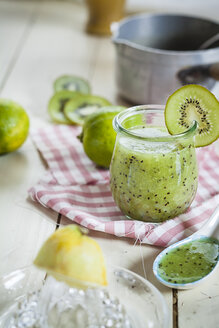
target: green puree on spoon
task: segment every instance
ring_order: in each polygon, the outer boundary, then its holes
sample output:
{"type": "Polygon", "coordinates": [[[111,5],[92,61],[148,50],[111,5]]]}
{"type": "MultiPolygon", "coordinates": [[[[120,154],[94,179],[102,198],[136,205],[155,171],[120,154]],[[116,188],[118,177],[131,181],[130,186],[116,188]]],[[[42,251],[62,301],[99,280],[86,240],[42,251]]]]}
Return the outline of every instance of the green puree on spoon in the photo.
{"type": "Polygon", "coordinates": [[[209,274],[216,265],[218,260],[219,245],[218,241],[207,238],[201,238],[198,240],[194,240],[190,242],[175,248],[167,253],[161,260],[158,265],[158,273],[160,277],[169,282],[172,282],[180,284],[190,283],[198,280],[209,274]]]}
{"type": "Polygon", "coordinates": [[[202,228],[191,236],[170,246],[161,252],[156,258],[153,265],[153,270],[154,274],[159,281],[165,285],[172,288],[185,289],[193,288],[200,283],[211,274],[215,270],[217,265],[219,262],[219,204],[212,215],[202,228]]]}

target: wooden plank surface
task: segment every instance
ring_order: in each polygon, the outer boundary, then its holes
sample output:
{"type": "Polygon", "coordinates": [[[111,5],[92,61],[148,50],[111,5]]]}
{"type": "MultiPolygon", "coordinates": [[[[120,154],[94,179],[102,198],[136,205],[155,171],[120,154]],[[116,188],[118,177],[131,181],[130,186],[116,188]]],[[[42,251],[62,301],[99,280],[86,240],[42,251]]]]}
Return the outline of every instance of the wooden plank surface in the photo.
{"type": "Polygon", "coordinates": [[[198,287],[193,290],[182,291],[178,293],[178,320],[180,328],[195,327],[199,328],[212,327],[218,327],[219,323],[219,315],[218,311],[219,305],[219,283],[218,279],[219,275],[219,268],[217,268],[212,277],[204,283],[198,287]]]}
{"type": "Polygon", "coordinates": [[[21,49],[29,31],[29,28],[34,18],[35,9],[38,3],[34,2],[16,2],[2,1],[0,4],[0,42],[1,46],[0,57],[0,90],[13,69],[13,68],[18,57],[21,49]]]}
{"type": "MultiPolygon", "coordinates": [[[[28,1],[0,1],[0,26],[5,32],[8,25],[14,25],[8,43],[4,35],[6,47],[1,49],[0,60],[4,62],[4,69],[0,72],[1,96],[13,99],[22,104],[27,110],[30,116],[32,125],[49,121],[47,110],[47,103],[53,92],[52,85],[55,78],[62,74],[75,74],[86,78],[91,82],[93,93],[106,97],[115,104],[123,102],[117,96],[114,75],[114,66],[115,54],[113,44],[109,38],[99,38],[85,34],[86,10],[82,5],[71,2],[58,1],[28,1]],[[16,9],[19,14],[16,19],[16,9]]],[[[1,218],[0,241],[0,274],[31,263],[43,241],[56,228],[57,214],[31,202],[27,196],[27,191],[42,175],[46,169],[37,152],[29,138],[23,147],[15,153],[0,157],[0,198],[1,218]]],[[[172,291],[158,283],[153,276],[152,269],[153,260],[160,251],[157,247],[136,244],[134,240],[123,238],[118,238],[98,232],[90,231],[90,236],[94,237],[100,244],[108,262],[123,266],[145,277],[150,281],[162,292],[166,299],[172,316],[173,302],[172,291]]],[[[218,313],[219,286],[216,275],[198,289],[174,293],[178,300],[174,322],[170,327],[179,328],[187,327],[196,328],[204,327],[215,328],[219,320],[218,313]]],[[[61,224],[71,223],[66,218],[62,218],[61,224]]]]}
{"type": "MultiPolygon", "coordinates": [[[[38,250],[42,243],[54,230],[56,226],[57,214],[33,204],[28,198],[27,190],[39,179],[39,176],[45,172],[45,168],[29,137],[22,148],[15,152],[0,157],[0,200],[1,218],[0,241],[0,275],[24,266],[31,264],[38,250]]],[[[1,97],[8,98],[18,101],[23,105],[28,94],[24,92],[19,99],[15,98],[18,85],[22,85],[22,72],[13,75],[15,84],[10,86],[10,79],[21,53],[33,23],[33,18],[37,13],[38,7],[38,2],[6,2],[4,1],[0,3],[0,38],[5,46],[1,48],[0,56],[1,64],[1,89],[7,89],[7,84],[10,91],[8,95],[1,91],[1,97]]],[[[27,112],[31,115],[30,111],[27,112]]]]}
{"type": "Polygon", "coordinates": [[[99,39],[95,37],[89,37],[84,33],[84,29],[86,18],[86,11],[81,9],[81,5],[75,5],[70,2],[57,2],[49,1],[47,2],[41,2],[35,15],[34,24],[31,25],[26,41],[8,82],[3,89],[2,94],[10,98],[14,98],[33,114],[39,118],[49,120],[47,112],[47,106],[49,99],[53,93],[53,81],[59,76],[63,74],[74,74],[88,79],[92,76],[95,65],[96,55],[99,43],[99,39]],[[21,79],[22,83],[18,83],[18,75],[21,79]]]}
{"type": "Polygon", "coordinates": [[[31,264],[39,248],[44,240],[54,231],[56,224],[57,214],[53,213],[31,203],[27,196],[27,190],[36,182],[38,178],[36,174],[43,174],[45,169],[40,160],[39,155],[29,139],[19,151],[6,155],[0,157],[0,198],[1,218],[0,241],[0,275],[4,273],[9,272],[17,268],[31,264]]]}

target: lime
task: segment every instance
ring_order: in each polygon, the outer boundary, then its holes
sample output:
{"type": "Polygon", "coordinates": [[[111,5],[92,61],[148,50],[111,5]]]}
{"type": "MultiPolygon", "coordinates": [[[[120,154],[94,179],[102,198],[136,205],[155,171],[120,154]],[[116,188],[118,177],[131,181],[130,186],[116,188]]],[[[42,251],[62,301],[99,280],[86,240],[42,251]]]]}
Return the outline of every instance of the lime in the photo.
{"type": "Polygon", "coordinates": [[[168,99],[166,104],[165,111],[165,120],[166,126],[170,134],[178,134],[184,132],[189,129],[192,124],[194,120],[198,122],[198,128],[197,133],[195,137],[195,146],[199,147],[208,145],[215,141],[219,136],[219,103],[215,96],[207,89],[199,85],[194,85],[190,84],[182,87],[174,92],[168,99]]]}
{"type": "Polygon", "coordinates": [[[82,231],[77,225],[68,225],[66,227],[56,230],[46,241],[41,248],[34,262],[35,265],[46,270],[51,275],[57,279],[65,282],[74,287],[85,288],[89,286],[103,285],[103,286],[107,285],[106,274],[106,269],[104,259],[101,248],[96,241],[82,233],[82,231]]]}
{"type": "Polygon", "coordinates": [[[108,168],[110,164],[114,147],[116,137],[116,133],[113,128],[112,123],[114,117],[121,111],[126,107],[120,106],[108,106],[100,109],[96,112],[88,116],[85,120],[82,133],[82,139],[84,150],[88,157],[99,166],[103,167],[108,168]]]}
{"type": "Polygon", "coordinates": [[[29,119],[27,114],[23,108],[18,104],[10,100],[0,99],[0,154],[8,153],[13,151],[19,148],[23,144],[26,139],[28,135],[29,127],[29,119]]]}

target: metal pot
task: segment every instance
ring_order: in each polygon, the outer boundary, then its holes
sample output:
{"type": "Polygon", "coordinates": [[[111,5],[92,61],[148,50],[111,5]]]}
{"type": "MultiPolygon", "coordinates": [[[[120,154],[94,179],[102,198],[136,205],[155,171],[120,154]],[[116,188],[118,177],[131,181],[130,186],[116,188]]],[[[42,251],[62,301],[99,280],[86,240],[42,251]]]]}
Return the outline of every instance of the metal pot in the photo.
{"type": "MultiPolygon", "coordinates": [[[[209,49],[201,50],[199,49],[204,42],[219,32],[219,24],[211,21],[195,17],[166,14],[143,14],[132,16],[112,25],[112,29],[113,35],[112,39],[116,48],[116,79],[119,94],[131,102],[138,104],[143,104],[151,103],[162,104],[166,102],[168,96],[183,84],[185,80],[181,81],[179,72],[189,67],[200,65],[209,65],[213,63],[219,62],[219,41],[215,42],[209,49]]],[[[196,82],[210,89],[215,84],[207,78],[196,82]]]]}

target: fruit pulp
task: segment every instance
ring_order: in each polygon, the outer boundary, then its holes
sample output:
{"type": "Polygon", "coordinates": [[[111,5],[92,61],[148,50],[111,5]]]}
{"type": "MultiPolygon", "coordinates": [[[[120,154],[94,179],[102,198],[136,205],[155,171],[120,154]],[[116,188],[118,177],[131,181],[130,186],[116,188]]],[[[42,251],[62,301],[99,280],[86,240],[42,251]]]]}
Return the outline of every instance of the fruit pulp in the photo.
{"type": "Polygon", "coordinates": [[[158,265],[158,272],[161,278],[169,282],[182,284],[186,283],[190,283],[199,280],[204,277],[211,272],[216,265],[218,261],[219,247],[219,242],[215,240],[208,238],[203,238],[199,240],[195,240],[175,248],[169,252],[163,257],[158,265]]]}
{"type": "Polygon", "coordinates": [[[195,150],[193,146],[193,139],[189,140],[167,141],[162,142],[158,141],[153,141],[153,137],[164,137],[168,135],[168,132],[155,127],[148,127],[144,129],[136,128],[131,131],[133,132],[148,137],[148,140],[129,137],[123,134],[118,134],[110,169],[110,183],[113,196],[116,203],[123,213],[130,218],[150,222],[162,222],[177,216],[185,211],[190,205],[196,193],[198,176],[196,157],[195,150]]]}

